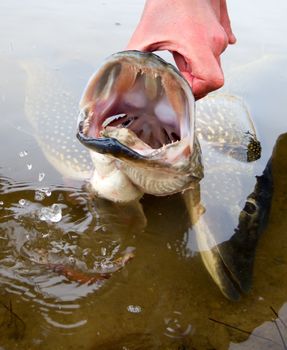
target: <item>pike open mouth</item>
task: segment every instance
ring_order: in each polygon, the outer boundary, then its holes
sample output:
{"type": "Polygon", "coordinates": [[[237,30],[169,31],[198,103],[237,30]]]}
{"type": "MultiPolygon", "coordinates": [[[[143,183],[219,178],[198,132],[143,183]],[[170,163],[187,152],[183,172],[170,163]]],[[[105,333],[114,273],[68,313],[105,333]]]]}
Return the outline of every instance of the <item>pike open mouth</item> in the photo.
{"type": "Polygon", "coordinates": [[[154,54],[135,51],[126,51],[112,55],[96,74],[90,80],[80,102],[81,112],[78,137],[83,144],[101,153],[109,153],[114,155],[121,147],[121,151],[134,158],[135,154],[140,157],[148,155],[167,145],[176,143],[184,140],[189,147],[189,152],[192,152],[194,125],[194,99],[189,85],[173,66],[167,63],[154,54]],[[128,133],[119,133],[119,129],[127,129],[128,133]]]}

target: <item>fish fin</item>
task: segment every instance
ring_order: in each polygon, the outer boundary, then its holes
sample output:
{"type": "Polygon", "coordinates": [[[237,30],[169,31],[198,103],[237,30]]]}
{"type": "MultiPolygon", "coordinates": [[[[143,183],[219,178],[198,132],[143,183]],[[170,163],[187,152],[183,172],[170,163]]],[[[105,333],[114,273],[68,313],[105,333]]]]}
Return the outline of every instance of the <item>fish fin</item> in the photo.
{"type": "Polygon", "coordinates": [[[248,108],[242,98],[230,94],[222,93],[213,93],[196,102],[196,131],[200,141],[207,142],[216,151],[227,155],[239,161],[248,162],[259,159],[261,155],[261,145],[257,138],[256,131],[248,108]]]}

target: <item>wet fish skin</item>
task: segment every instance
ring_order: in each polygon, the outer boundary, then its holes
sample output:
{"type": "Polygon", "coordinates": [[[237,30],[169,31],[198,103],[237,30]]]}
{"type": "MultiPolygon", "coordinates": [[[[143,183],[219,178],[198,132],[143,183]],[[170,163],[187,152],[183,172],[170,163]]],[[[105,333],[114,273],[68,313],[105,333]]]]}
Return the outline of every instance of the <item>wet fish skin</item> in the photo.
{"type": "MultiPolygon", "coordinates": [[[[60,69],[47,65],[40,61],[24,61],[19,64],[26,75],[25,108],[25,112],[27,119],[35,130],[34,135],[45,156],[53,167],[66,178],[78,180],[89,179],[92,173],[92,164],[88,151],[82,147],[78,147],[78,142],[75,136],[75,132],[78,109],[77,96],[71,92],[72,88],[65,79],[60,69]]],[[[76,69],[72,64],[72,69],[76,69]]]]}
{"type": "Polygon", "coordinates": [[[248,196],[243,209],[240,214],[238,226],[234,229],[234,234],[229,241],[223,243],[218,247],[223,263],[227,266],[232,276],[234,276],[239,287],[242,292],[247,293],[251,290],[252,283],[253,267],[257,245],[260,237],[267,225],[272,201],[273,191],[272,158],[271,156],[261,176],[256,176],[256,184],[253,192],[248,196]]]}
{"type": "Polygon", "coordinates": [[[272,197],[272,182],[271,159],[268,164],[262,176],[258,177],[254,186],[254,176],[256,172],[256,160],[260,158],[261,148],[248,110],[241,99],[231,95],[217,93],[211,95],[199,102],[197,118],[197,134],[201,143],[203,163],[205,167],[204,177],[195,189],[184,192],[184,198],[187,206],[198,251],[208,272],[225,297],[231,300],[238,300],[242,295],[250,290],[252,283],[253,264],[255,256],[257,243],[267,221],[272,197]]]}
{"type": "MultiPolygon", "coordinates": [[[[265,228],[268,221],[271,206],[273,191],[273,185],[272,164],[274,155],[277,149],[275,145],[273,153],[266,166],[261,176],[256,176],[256,183],[253,192],[248,195],[245,204],[238,217],[238,223],[234,228],[234,233],[231,238],[208,249],[202,244],[202,249],[200,253],[203,262],[209,273],[225,297],[233,301],[238,301],[242,295],[248,293],[252,287],[253,275],[253,268],[258,241],[265,228]]],[[[184,194],[186,202],[189,208],[191,221],[196,227],[198,241],[210,240],[208,244],[214,239],[211,225],[206,220],[198,218],[196,211],[200,204],[198,197],[194,199],[195,194],[192,190],[184,194]]],[[[200,188],[197,192],[200,193],[200,188]]]]}

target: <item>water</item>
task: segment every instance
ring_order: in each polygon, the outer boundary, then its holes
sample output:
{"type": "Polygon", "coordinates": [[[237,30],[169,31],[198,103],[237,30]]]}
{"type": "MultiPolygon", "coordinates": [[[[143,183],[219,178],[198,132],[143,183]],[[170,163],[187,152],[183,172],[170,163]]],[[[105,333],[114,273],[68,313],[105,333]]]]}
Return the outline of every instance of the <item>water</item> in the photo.
{"type": "Polygon", "coordinates": [[[41,208],[40,212],[39,213],[39,219],[43,221],[59,222],[62,218],[62,212],[61,207],[57,204],[55,203],[50,207],[41,208]]]}
{"type": "MultiPolygon", "coordinates": [[[[286,248],[287,148],[286,133],[274,155],[274,193],[269,223],[257,250],[252,291],[239,302],[233,304],[223,297],[204,268],[198,254],[191,250],[186,211],[180,197],[157,199],[146,197],[143,201],[146,219],[137,205],[121,206],[101,200],[92,203],[82,181],[66,181],[50,164],[36,141],[33,129],[25,114],[24,105],[26,76],[20,64],[31,60],[49,64],[56,72],[60,70],[77,102],[88,78],[105,56],[124,48],[141,12],[143,1],[64,1],[37,2],[33,0],[19,1],[13,0],[1,5],[0,70],[1,74],[0,91],[1,126],[0,131],[0,286],[0,348],[7,349],[253,349],[284,349],[282,340],[273,319],[277,318],[270,305],[286,323],[286,248]],[[69,271],[55,271],[55,266],[73,266],[78,273],[77,279],[83,278],[80,271],[99,276],[109,274],[109,278],[97,278],[94,283],[79,283],[68,276],[69,271]],[[251,332],[259,336],[251,336],[214,320],[251,332]],[[130,261],[123,263],[130,252],[135,256],[130,261]]],[[[287,29],[283,14],[287,9],[284,1],[278,1],[276,5],[257,0],[251,3],[246,0],[240,2],[228,1],[238,44],[224,53],[223,62],[226,78],[225,90],[243,97],[250,110],[263,146],[262,158],[259,163],[258,174],[263,170],[278,136],[286,131],[287,45],[282,38],[287,29]]],[[[286,342],[287,330],[281,322],[277,321],[286,342]]]]}

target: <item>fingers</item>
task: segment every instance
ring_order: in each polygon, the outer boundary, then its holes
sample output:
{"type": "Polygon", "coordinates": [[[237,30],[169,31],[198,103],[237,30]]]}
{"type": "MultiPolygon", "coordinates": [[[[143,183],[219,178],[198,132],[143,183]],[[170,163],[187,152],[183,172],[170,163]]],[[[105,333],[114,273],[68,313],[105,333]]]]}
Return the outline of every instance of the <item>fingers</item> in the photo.
{"type": "Polygon", "coordinates": [[[196,99],[203,98],[206,94],[223,86],[224,82],[224,78],[220,63],[219,53],[224,50],[225,44],[218,52],[218,56],[207,47],[201,52],[198,49],[195,54],[183,55],[176,51],[173,51],[172,44],[156,43],[150,44],[132,39],[126,48],[130,50],[152,51],[169,49],[172,53],[177,66],[180,71],[192,88],[193,93],[196,99]]]}
{"type": "Polygon", "coordinates": [[[232,31],[229,17],[227,7],[226,0],[221,0],[220,15],[220,20],[221,24],[225,31],[228,37],[228,43],[231,44],[235,44],[236,42],[236,38],[232,31]]]}
{"type": "Polygon", "coordinates": [[[196,99],[202,98],[209,92],[217,89],[223,86],[224,82],[224,78],[222,70],[220,64],[220,59],[215,57],[210,50],[206,50],[200,55],[198,51],[196,55],[190,55],[191,59],[185,57],[177,52],[172,52],[176,63],[183,76],[184,76],[191,86],[194,95],[196,99]]]}
{"type": "Polygon", "coordinates": [[[164,6],[160,0],[156,2],[151,0],[146,2],[146,6],[142,17],[126,48],[132,50],[148,51],[167,50],[173,53],[174,58],[177,65],[182,74],[187,80],[192,87],[196,99],[201,98],[209,92],[219,88],[223,85],[224,81],[219,58],[221,54],[229,44],[235,43],[236,39],[231,29],[229,17],[227,11],[226,0],[206,0],[206,6],[203,6],[203,0],[194,1],[194,2],[188,0],[179,2],[175,8],[172,0],[167,7],[165,1],[164,6]],[[197,20],[192,22],[186,14],[190,12],[193,8],[193,15],[197,20]],[[181,18],[181,20],[170,21],[169,18],[181,18]],[[158,13],[164,13],[161,17],[158,13]],[[154,24],[152,27],[150,23],[154,24]],[[175,15],[177,9],[177,15],[175,15]]]}

